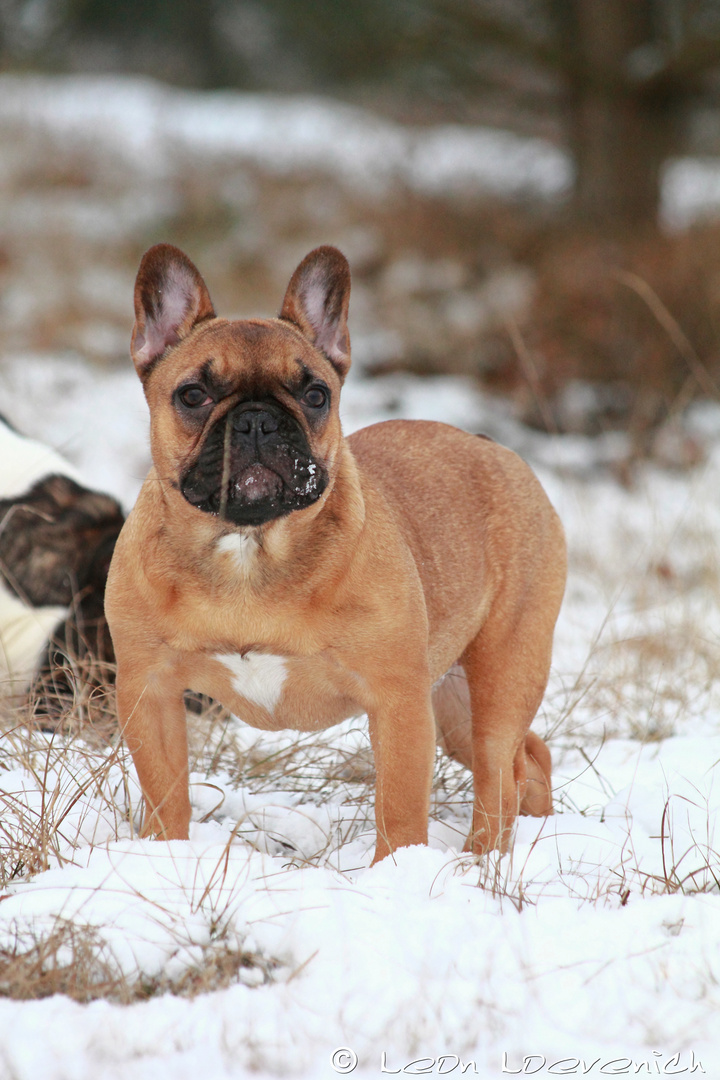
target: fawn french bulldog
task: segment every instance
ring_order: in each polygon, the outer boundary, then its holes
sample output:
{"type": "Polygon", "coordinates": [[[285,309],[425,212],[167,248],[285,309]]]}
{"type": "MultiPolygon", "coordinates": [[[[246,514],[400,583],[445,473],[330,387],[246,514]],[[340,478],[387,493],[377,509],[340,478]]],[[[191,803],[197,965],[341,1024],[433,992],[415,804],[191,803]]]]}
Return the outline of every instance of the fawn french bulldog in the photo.
{"type": "Polygon", "coordinates": [[[302,261],[291,278],[279,318],[232,321],[216,317],[207,287],[193,263],[178,249],[161,243],[142,259],[136,283],[132,356],[149,404],[153,466],[116,546],[106,592],[106,610],[117,658],[117,699],[121,725],[134,758],[145,801],[144,834],[166,839],[187,838],[190,815],[184,691],[205,693],[257,728],[315,730],[367,712],[376,769],[375,811],[377,831],[375,862],[401,846],[426,843],[436,741],[473,771],[474,808],[469,850],[506,849],[516,813],[551,814],[550,755],[543,741],[529,730],[548,681],[553,632],[565,585],[566,559],[562,526],[535,476],[515,454],[488,440],[439,423],[390,421],[342,437],[338,398],[351,361],[347,321],[351,272],[339,250],[320,246],[302,261]],[[440,679],[457,664],[465,677],[440,679]]]}

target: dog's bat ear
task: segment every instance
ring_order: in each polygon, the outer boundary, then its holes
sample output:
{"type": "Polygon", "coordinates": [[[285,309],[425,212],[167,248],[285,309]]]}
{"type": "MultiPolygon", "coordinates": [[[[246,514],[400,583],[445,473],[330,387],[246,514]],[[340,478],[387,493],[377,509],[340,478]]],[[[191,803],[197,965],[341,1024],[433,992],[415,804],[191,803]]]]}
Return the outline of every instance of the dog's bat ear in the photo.
{"type": "Polygon", "coordinates": [[[347,323],[350,289],[350,269],[345,256],[334,246],[322,246],[310,252],[296,269],[287,288],[280,317],[294,323],[315,347],[322,351],[334,365],[341,378],[345,377],[350,366],[350,344],[347,323]]]}
{"type": "Polygon", "coordinates": [[[143,257],[136,280],[134,293],[135,321],[131,343],[131,354],[138,374],[143,382],[156,361],[166,349],[182,340],[196,324],[215,315],[209,292],[198,270],[182,251],[168,244],[158,244],[148,250],[143,257]]]}

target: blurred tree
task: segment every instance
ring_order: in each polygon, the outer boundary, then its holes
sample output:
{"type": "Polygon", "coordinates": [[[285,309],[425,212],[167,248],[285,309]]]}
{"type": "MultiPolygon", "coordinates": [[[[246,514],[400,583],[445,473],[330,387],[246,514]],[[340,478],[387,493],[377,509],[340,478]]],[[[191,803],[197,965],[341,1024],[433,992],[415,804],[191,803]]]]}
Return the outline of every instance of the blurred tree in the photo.
{"type": "MultiPolygon", "coordinates": [[[[441,23],[445,52],[441,62],[459,86],[504,86],[520,108],[528,107],[528,97],[536,97],[530,108],[557,111],[563,136],[576,161],[575,208],[584,219],[601,223],[651,223],[657,219],[662,164],[670,155],[683,151],[688,121],[703,95],[718,101],[717,84],[711,81],[720,60],[720,3],[716,0],[512,0],[431,0],[430,9],[441,23]]],[[[438,33],[428,24],[429,42],[438,33]]]]}
{"type": "Polygon", "coordinates": [[[172,81],[206,88],[231,87],[296,90],[335,89],[368,79],[382,78],[392,71],[408,27],[407,0],[389,4],[386,0],[302,0],[203,0],[83,0],[0,0],[0,62],[4,66],[28,60],[86,70],[100,67],[153,74],[172,81]]]}
{"type": "Polygon", "coordinates": [[[479,119],[549,134],[569,147],[576,164],[575,208],[584,221],[652,224],[657,218],[661,169],[665,159],[686,149],[689,124],[704,102],[720,105],[720,0],[319,0],[56,0],[0,0],[0,64],[36,63],[79,70],[130,70],[196,86],[360,94],[408,118],[479,119]]]}

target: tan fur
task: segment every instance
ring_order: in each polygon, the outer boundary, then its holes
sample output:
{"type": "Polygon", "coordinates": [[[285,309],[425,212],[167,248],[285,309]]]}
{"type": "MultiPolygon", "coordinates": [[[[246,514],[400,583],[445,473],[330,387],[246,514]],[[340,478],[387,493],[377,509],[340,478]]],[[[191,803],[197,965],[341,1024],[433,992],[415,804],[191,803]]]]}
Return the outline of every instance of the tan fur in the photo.
{"type": "MultiPolygon", "coordinates": [[[[533,473],[516,455],[494,443],[437,423],[394,421],[371,426],[344,440],[338,418],[338,394],[349,360],[344,309],[323,333],[331,344],[314,348],[312,327],[295,314],[301,303],[291,282],[282,320],[227,321],[214,318],[208,297],[199,320],[146,373],[144,356],[136,359],[151,410],[153,467],[118,542],[107,588],[106,608],[118,660],[118,713],[136,765],[146,803],[144,834],[185,839],[190,820],[184,690],[206,693],[258,728],[317,730],[366,711],[376,766],[376,861],[402,845],[425,843],[436,739],[473,772],[475,797],[470,849],[506,848],[516,813],[551,814],[550,752],[529,729],[547,684],[554,627],[565,583],[565,545],[559,521],[533,473]],[[247,397],[271,394],[306,427],[315,458],[328,468],[329,486],[314,504],[258,526],[241,529],[188,503],[176,484],[183,468],[196,457],[210,425],[190,432],[173,404],[173,392],[210,358],[231,391],[214,406],[214,419],[247,397]],[[284,388],[300,361],[329,386],[333,402],[325,423],[314,427],[284,388]],[[268,653],[282,674],[279,698],[269,706],[237,692],[229,663],[243,671],[243,655],[264,668],[268,653]],[[219,551],[219,538],[250,533],[255,541],[236,558],[232,539],[219,551]],[[455,671],[432,688],[457,663],[468,677],[455,671]]],[[[340,270],[330,261],[329,279],[336,285],[340,270]]],[[[327,265],[334,249],[319,249],[327,265]]]]}

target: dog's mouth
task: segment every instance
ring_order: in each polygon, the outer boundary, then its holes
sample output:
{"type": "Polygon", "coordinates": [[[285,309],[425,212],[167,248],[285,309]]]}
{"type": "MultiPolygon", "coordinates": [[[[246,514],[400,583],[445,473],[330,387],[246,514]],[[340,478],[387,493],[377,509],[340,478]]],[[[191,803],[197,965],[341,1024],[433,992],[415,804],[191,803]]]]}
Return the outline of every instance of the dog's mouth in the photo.
{"type": "Polygon", "coordinates": [[[181,478],[180,489],[186,500],[194,506],[239,526],[261,525],[311,505],[321,497],[328,484],[327,471],[313,457],[305,433],[297,420],[275,403],[241,403],[213,425],[197,458],[181,478]]]}
{"type": "Polygon", "coordinates": [[[253,464],[242,474],[235,479],[233,486],[237,498],[244,498],[250,503],[260,500],[277,498],[281,494],[283,483],[282,478],[271,469],[258,462],[253,464]]]}

